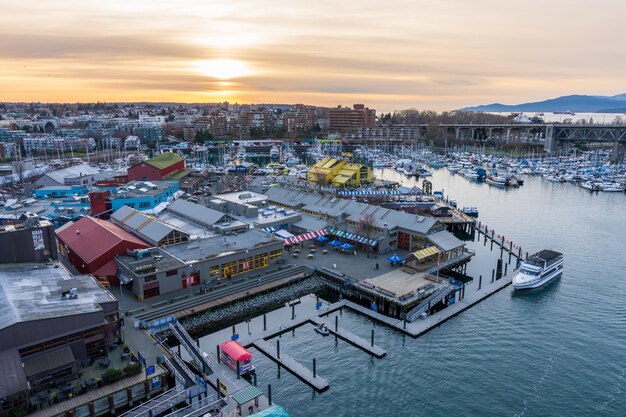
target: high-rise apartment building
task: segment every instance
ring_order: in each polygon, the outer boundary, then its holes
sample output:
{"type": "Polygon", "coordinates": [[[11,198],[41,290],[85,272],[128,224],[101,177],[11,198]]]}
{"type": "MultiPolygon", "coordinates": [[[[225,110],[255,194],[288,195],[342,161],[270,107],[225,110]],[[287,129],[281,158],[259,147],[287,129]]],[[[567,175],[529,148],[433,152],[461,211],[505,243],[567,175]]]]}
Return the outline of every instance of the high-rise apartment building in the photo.
{"type": "Polygon", "coordinates": [[[330,109],[329,114],[329,130],[332,132],[336,132],[349,131],[366,127],[374,127],[376,122],[376,112],[374,109],[370,109],[362,104],[354,104],[352,109],[347,107],[338,106],[337,108],[330,109]]]}

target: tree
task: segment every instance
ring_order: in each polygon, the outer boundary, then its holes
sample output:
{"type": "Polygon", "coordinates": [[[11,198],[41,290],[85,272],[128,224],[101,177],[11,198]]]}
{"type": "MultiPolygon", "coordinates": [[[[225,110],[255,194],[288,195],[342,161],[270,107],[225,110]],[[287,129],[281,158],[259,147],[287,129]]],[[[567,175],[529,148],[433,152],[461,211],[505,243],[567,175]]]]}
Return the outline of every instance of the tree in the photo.
{"type": "MultiPolygon", "coordinates": [[[[371,213],[364,213],[358,223],[358,233],[367,239],[368,241],[373,239],[372,238],[377,228],[376,224],[376,220],[371,213]]],[[[368,254],[371,247],[368,242],[368,254]]]]}

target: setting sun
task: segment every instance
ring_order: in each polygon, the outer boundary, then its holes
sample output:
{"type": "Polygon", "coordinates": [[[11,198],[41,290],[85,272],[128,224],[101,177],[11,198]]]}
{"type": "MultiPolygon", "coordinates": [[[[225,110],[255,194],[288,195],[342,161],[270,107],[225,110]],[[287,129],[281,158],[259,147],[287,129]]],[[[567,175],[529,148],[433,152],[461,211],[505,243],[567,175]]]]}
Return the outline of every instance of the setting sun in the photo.
{"type": "Polygon", "coordinates": [[[222,80],[237,78],[249,75],[253,72],[245,62],[229,59],[214,59],[212,60],[201,61],[196,64],[198,72],[204,75],[222,80]]]}

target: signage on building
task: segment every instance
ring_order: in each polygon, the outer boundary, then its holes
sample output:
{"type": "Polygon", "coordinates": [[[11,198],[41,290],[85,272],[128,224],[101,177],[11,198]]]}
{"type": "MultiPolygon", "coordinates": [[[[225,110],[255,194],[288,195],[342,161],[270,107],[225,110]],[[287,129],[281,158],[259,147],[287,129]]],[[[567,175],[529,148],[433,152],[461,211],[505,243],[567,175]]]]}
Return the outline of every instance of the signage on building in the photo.
{"type": "Polygon", "coordinates": [[[33,246],[34,250],[41,250],[45,249],[45,243],[43,235],[43,231],[41,229],[37,230],[33,230],[32,232],[33,246]]]}

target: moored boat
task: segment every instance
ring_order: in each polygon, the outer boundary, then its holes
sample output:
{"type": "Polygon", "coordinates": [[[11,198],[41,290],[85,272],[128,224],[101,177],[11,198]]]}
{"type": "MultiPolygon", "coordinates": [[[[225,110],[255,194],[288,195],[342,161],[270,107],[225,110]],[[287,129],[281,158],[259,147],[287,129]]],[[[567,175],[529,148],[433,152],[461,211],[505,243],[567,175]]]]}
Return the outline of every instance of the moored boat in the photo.
{"type": "Polygon", "coordinates": [[[540,287],[561,274],[563,270],[563,254],[552,250],[542,250],[522,262],[520,268],[513,278],[513,285],[515,289],[530,289],[540,287]]]}

